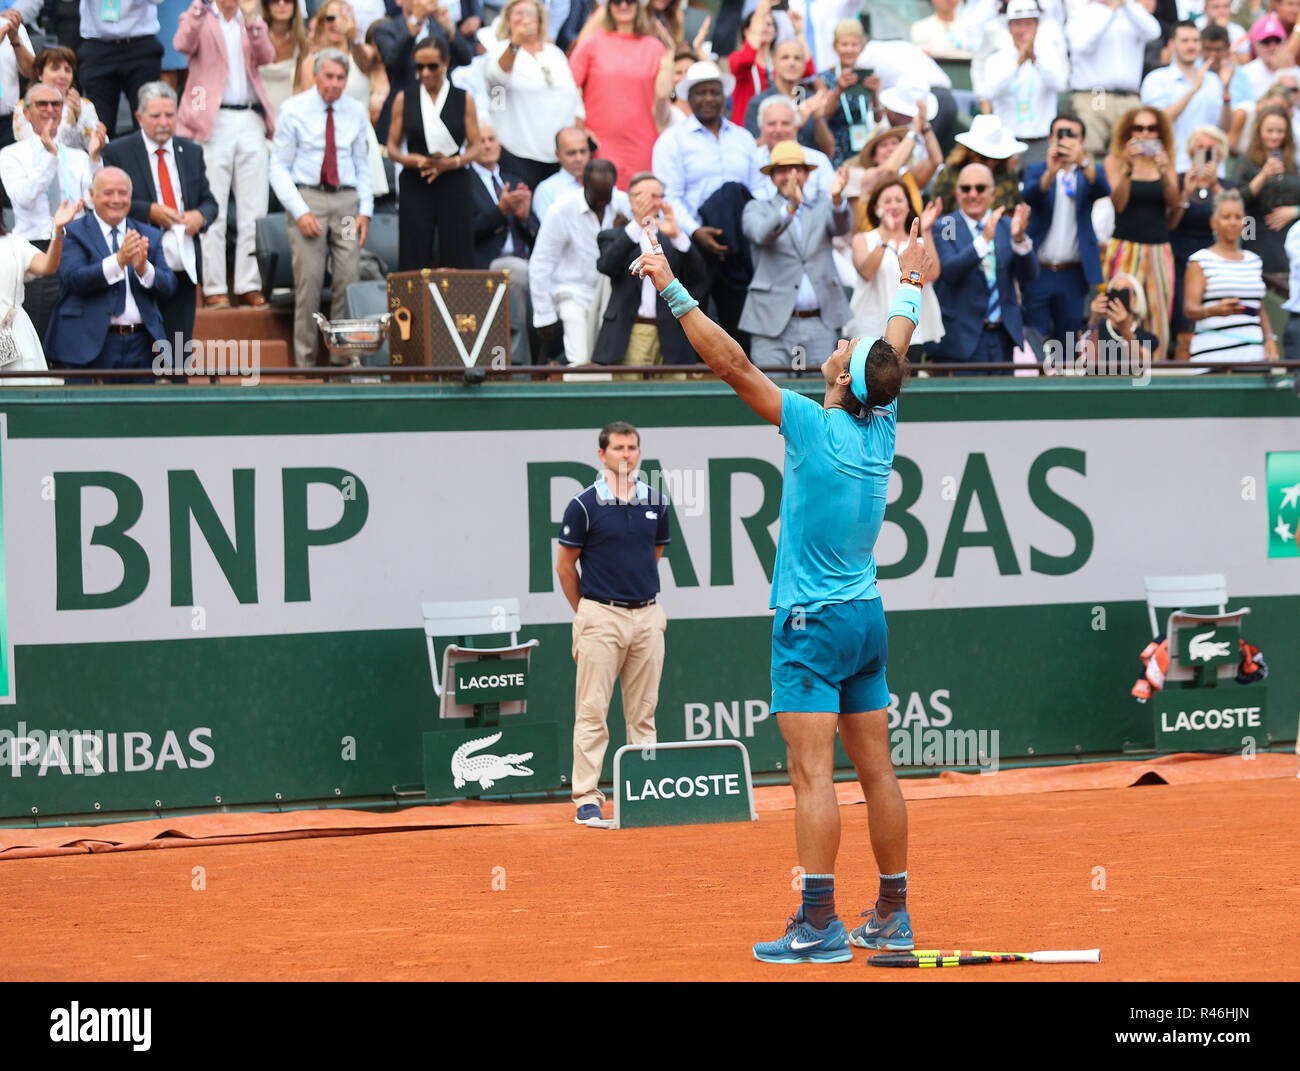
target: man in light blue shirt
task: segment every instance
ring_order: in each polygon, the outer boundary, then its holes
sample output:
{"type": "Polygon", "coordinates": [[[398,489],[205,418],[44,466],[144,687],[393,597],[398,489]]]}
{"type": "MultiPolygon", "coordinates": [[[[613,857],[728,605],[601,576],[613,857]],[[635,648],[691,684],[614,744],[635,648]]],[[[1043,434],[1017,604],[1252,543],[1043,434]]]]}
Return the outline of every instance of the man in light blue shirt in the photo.
{"type": "MultiPolygon", "coordinates": [[[[692,65],[687,75],[676,87],[679,98],[685,94],[692,109],[692,116],[666,129],[656,140],[652,155],[654,173],[663,176],[667,198],[682,229],[694,239],[696,230],[701,226],[698,216],[700,204],[726,182],[739,182],[749,187],[757,176],[753,161],[756,140],[742,127],[723,117],[726,96],[734,89],[734,78],[723,79],[716,66],[705,60],[692,65]]],[[[720,230],[715,227],[705,227],[706,235],[696,240],[708,252],[715,254],[726,249],[715,242],[720,230]]]]}
{"type": "Polygon", "coordinates": [[[272,146],[270,182],[291,221],[288,228],[295,284],[294,362],[301,368],[314,365],[318,330],[311,315],[319,309],[327,254],[332,254],[332,293],[331,318],[343,318],[346,286],[358,280],[358,254],[367,237],[373,197],[366,130],[370,120],[363,105],[342,94],[348,78],[348,57],[336,49],[322,49],[314,59],[315,89],[291,97],[281,106],[272,146]]]}
{"type": "Polygon", "coordinates": [[[163,0],[80,0],[80,35],[82,39],[78,52],[78,79],[83,96],[89,100],[107,127],[110,138],[115,135],[121,94],[125,94],[133,110],[140,87],[160,78],[163,46],[159,38],[160,26],[157,9],[163,0]]]}
{"type": "MultiPolygon", "coordinates": [[[[708,293],[716,302],[722,327],[735,335],[747,291],[747,279],[743,284],[724,270],[726,258],[740,254],[724,243],[722,227],[700,223],[701,205],[728,184],[738,184],[734,196],[746,200],[758,174],[754,161],[755,140],[746,130],[723,117],[727,97],[736,84],[732,75],[723,75],[711,61],[694,62],[676,88],[677,99],[686,99],[692,110],[691,117],[666,129],[655,142],[651,166],[664,185],[666,198],[682,231],[700,248],[712,280],[708,293]]],[[[742,345],[748,345],[748,337],[741,335],[742,345]]]]}
{"type": "Polygon", "coordinates": [[[695,350],[759,417],[778,426],[785,441],[784,482],[771,604],[776,612],[772,637],[772,706],[787,746],[796,804],[796,836],[803,902],[782,939],[753,945],[754,957],[765,962],[845,962],[852,958],[850,944],[877,949],[912,949],[914,940],[906,902],[907,813],[890,759],[886,628],[876,581],[874,546],[882,525],[894,453],[897,399],[908,374],[906,355],[919,314],[921,288],[936,262],[918,239],[919,224],[914,222],[908,245],[898,254],[903,275],[881,339],[841,340],[833,353],[820,359],[825,388],[823,404],[777,386],[755,367],[735,340],[707,317],[672,274],[663,255],[643,255],[640,264],[680,322],[695,350]],[[837,733],[859,776],[867,804],[872,846],[880,873],[880,894],[865,923],[849,935],[835,913],[833,872],[840,841],[839,809],[832,776],[837,733]]]}
{"type": "Polygon", "coordinates": [[[1210,125],[1227,132],[1231,128],[1232,110],[1229,92],[1216,73],[1200,62],[1202,44],[1201,33],[1191,21],[1183,21],[1176,26],[1171,46],[1172,60],[1168,66],[1151,71],[1142,82],[1140,96],[1143,104],[1162,109],[1173,126],[1176,171],[1182,175],[1191,167],[1187,144],[1192,131],[1199,126],[1210,125]]]}
{"type": "Polygon", "coordinates": [[[561,166],[559,171],[539,183],[533,192],[532,210],[540,227],[552,205],[562,196],[582,188],[582,175],[591,154],[587,132],[577,127],[566,127],[558,131],[555,138],[557,158],[561,166]]]}

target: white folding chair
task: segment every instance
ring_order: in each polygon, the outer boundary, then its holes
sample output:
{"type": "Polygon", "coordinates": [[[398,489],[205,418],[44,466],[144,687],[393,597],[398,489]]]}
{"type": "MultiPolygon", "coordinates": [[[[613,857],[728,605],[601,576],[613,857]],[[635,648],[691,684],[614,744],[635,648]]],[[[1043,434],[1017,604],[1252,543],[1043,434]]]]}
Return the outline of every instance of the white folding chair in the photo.
{"type": "MultiPolygon", "coordinates": [[[[1178,630],[1185,626],[1240,627],[1242,619],[1250,612],[1249,608],[1226,611],[1228,598],[1226,580],[1223,574],[1144,577],[1151,632],[1153,637],[1163,632],[1167,636],[1169,661],[1167,681],[1187,681],[1196,679],[1197,667],[1182,662],[1178,648],[1178,630]],[[1208,614],[1188,612],[1184,607],[1200,607],[1217,606],[1218,613],[1208,614]],[[1157,610],[1170,610],[1162,629],[1157,610]]],[[[1217,666],[1217,675],[1220,679],[1235,678],[1238,663],[1234,660],[1217,666]]]]}
{"type": "MultiPolygon", "coordinates": [[[[456,704],[454,667],[461,662],[477,662],[485,656],[509,657],[520,656],[530,662],[531,652],[540,644],[536,639],[520,644],[517,635],[521,625],[517,597],[471,601],[427,603],[421,604],[434,693],[440,698],[440,718],[471,718],[475,716],[474,704],[460,705],[456,704]],[[509,642],[500,646],[466,646],[469,637],[508,636],[509,642]],[[440,675],[434,639],[455,637],[458,642],[448,643],[443,652],[440,675]]],[[[500,714],[522,713],[526,708],[526,700],[502,702],[500,714]]]]}

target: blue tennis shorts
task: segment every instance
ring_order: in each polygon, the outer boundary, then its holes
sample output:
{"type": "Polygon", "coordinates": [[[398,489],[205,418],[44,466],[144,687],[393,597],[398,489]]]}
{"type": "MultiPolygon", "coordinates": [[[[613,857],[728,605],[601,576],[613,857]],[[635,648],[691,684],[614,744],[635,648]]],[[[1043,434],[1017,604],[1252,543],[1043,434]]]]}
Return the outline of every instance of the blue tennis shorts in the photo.
{"type": "Polygon", "coordinates": [[[880,597],[873,599],[828,604],[810,613],[777,608],[773,624],[771,666],[772,712],[821,712],[856,713],[889,707],[890,695],[886,679],[888,635],[880,597]]]}

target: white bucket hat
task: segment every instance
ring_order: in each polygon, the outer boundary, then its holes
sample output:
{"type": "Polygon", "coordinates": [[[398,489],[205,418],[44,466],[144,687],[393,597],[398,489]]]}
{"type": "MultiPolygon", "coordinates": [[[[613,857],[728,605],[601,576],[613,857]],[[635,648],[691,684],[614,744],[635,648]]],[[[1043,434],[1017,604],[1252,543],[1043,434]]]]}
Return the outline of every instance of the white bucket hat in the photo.
{"type": "Polygon", "coordinates": [[[1028,146],[1015,138],[1011,131],[1003,126],[1000,118],[991,114],[981,114],[974,117],[969,130],[964,133],[957,134],[955,139],[958,143],[987,158],[1002,160],[1027,150],[1028,146]]]}
{"type": "Polygon", "coordinates": [[[695,85],[710,81],[720,81],[725,95],[730,97],[735,87],[735,78],[729,73],[724,74],[714,63],[705,60],[692,63],[686,74],[676,85],[675,92],[679,100],[686,100],[690,90],[695,85]]]}
{"type": "Polygon", "coordinates": [[[880,93],[880,103],[888,111],[914,118],[920,104],[924,100],[927,121],[933,121],[937,114],[939,105],[937,98],[924,84],[904,81],[884,90],[880,93]]]}
{"type": "Polygon", "coordinates": [[[1006,12],[1007,20],[1027,18],[1040,19],[1041,13],[1036,0],[1009,0],[1006,12]]]}

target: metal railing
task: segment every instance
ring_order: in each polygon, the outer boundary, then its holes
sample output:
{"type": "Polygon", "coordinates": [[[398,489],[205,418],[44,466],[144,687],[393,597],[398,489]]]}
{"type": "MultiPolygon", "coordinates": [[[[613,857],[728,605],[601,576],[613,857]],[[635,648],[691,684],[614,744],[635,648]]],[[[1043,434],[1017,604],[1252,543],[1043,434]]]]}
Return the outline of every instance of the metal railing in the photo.
{"type": "MultiPolygon", "coordinates": [[[[550,380],[571,382],[581,379],[626,383],[638,378],[646,380],[717,380],[716,374],[704,364],[645,366],[599,365],[536,365],[503,367],[395,366],[361,367],[276,367],[257,370],[257,381],[345,382],[358,379],[372,383],[434,380],[466,383],[472,386],[488,381],[550,380]]],[[[21,385],[24,379],[61,378],[68,385],[131,383],[144,386],[167,386],[188,381],[237,382],[255,377],[238,370],[155,376],[149,370],[64,368],[45,371],[0,371],[0,386],[21,385]]],[[[1132,379],[1136,375],[1106,375],[1077,373],[1047,374],[1041,368],[1019,363],[924,363],[912,365],[912,376],[973,378],[970,373],[1021,374],[1014,377],[1018,383],[1028,379],[1132,379]]],[[[1234,375],[1279,375],[1300,370],[1300,359],[1257,362],[1208,362],[1154,361],[1147,368],[1158,377],[1197,376],[1207,372],[1234,375]]],[[[820,365],[814,364],[800,371],[785,365],[757,365],[758,370],[776,379],[804,380],[820,376],[820,365]]]]}

